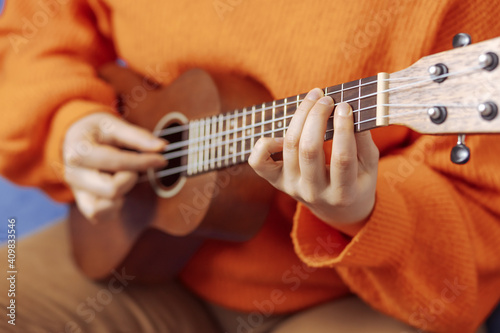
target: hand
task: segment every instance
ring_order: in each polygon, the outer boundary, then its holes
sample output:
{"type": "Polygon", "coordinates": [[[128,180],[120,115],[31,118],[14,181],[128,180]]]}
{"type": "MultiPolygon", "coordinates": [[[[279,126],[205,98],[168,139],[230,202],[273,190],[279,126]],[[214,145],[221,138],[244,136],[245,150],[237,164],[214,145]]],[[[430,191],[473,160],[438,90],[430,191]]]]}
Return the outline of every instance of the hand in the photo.
{"type": "Polygon", "coordinates": [[[379,153],[368,131],[355,134],[354,129],[352,109],[347,103],[342,103],[337,106],[334,118],[334,135],[332,145],[332,153],[330,161],[326,165],[323,147],[327,122],[334,108],[334,101],[329,97],[323,97],[323,91],[317,88],[310,91],[299,107],[292,119],[284,139],[262,138],[256,143],[248,162],[258,174],[270,182],[273,186],[306,205],[317,217],[335,228],[352,235],[356,233],[371,213],[374,207],[379,153]],[[283,150],[283,161],[276,162],[271,158],[271,154],[283,150]]]}
{"type": "Polygon", "coordinates": [[[144,171],[150,168],[162,167],[166,165],[165,159],[159,154],[153,154],[161,151],[166,145],[165,141],[154,136],[146,130],[128,123],[116,116],[106,113],[96,113],[87,116],[74,123],[67,132],[65,138],[63,152],[65,167],[65,180],[73,191],[78,208],[86,218],[95,223],[112,217],[119,212],[123,203],[123,197],[135,184],[137,180],[137,171],[144,171]],[[146,152],[142,153],[121,150],[120,147],[146,152]]]}

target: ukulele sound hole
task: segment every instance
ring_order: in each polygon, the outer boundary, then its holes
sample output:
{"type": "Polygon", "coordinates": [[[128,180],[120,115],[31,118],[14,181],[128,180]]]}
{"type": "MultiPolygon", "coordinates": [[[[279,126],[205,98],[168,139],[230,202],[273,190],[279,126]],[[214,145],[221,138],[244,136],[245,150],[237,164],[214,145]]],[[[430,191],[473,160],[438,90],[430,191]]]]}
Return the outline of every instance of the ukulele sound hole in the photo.
{"type": "MultiPolygon", "coordinates": [[[[172,158],[168,158],[168,165],[162,170],[178,170],[181,165],[185,165],[184,161],[186,160],[187,156],[182,156],[182,151],[187,149],[187,147],[180,147],[173,150],[166,151],[166,155],[175,156],[172,158]]],[[[182,130],[179,123],[172,123],[164,129],[172,129],[176,128],[180,130],[173,130],[172,133],[161,137],[166,140],[171,144],[178,143],[185,140],[184,135],[185,131],[182,130]]],[[[164,187],[168,188],[176,184],[179,179],[183,173],[174,173],[174,174],[165,176],[158,179],[159,183],[164,187]]]]}

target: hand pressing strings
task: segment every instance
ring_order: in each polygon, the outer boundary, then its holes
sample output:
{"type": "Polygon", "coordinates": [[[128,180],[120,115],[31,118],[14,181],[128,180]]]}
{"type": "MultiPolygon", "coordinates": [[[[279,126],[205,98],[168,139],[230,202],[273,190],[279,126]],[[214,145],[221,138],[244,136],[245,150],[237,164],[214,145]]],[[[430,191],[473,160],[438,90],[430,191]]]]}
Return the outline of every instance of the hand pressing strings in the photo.
{"type": "Polygon", "coordinates": [[[334,108],[334,102],[331,97],[324,97],[321,89],[316,88],[310,91],[295,113],[284,138],[262,138],[256,143],[248,162],[258,174],[270,182],[273,186],[306,205],[317,217],[332,226],[352,236],[360,229],[372,211],[375,204],[375,198],[379,152],[372,139],[369,131],[354,134],[353,113],[348,103],[340,103],[335,110],[334,120],[334,133],[331,158],[327,165],[323,148],[324,138],[328,120],[334,108]],[[270,155],[283,150],[283,161],[274,161],[270,155]]]}

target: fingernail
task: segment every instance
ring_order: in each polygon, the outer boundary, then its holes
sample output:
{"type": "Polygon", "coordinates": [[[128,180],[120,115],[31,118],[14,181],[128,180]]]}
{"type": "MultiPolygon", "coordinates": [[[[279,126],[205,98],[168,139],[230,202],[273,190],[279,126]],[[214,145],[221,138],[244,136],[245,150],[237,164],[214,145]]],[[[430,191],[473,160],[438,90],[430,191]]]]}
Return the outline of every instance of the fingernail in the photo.
{"type": "Polygon", "coordinates": [[[347,117],[345,116],[351,116],[352,114],[352,110],[349,104],[345,103],[341,103],[337,106],[336,111],[339,116],[347,117]]]}
{"type": "Polygon", "coordinates": [[[306,95],[306,98],[311,100],[315,100],[315,101],[319,99],[323,96],[321,89],[317,88],[316,88],[312,90],[306,95]]]}
{"type": "Polygon", "coordinates": [[[331,97],[324,97],[319,100],[319,103],[324,105],[331,106],[333,103],[333,101],[331,97]]]}
{"type": "Polygon", "coordinates": [[[168,163],[168,161],[162,158],[155,161],[155,167],[165,167],[168,163]]]}
{"type": "Polygon", "coordinates": [[[149,143],[150,147],[155,148],[159,148],[164,146],[168,143],[165,140],[158,138],[154,139],[151,139],[149,143]]]}

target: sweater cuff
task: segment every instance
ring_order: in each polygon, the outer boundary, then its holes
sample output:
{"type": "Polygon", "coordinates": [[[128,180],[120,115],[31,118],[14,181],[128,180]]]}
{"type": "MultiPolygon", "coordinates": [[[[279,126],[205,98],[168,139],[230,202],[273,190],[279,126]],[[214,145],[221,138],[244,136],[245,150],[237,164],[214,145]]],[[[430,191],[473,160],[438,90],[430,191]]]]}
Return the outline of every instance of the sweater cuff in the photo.
{"type": "Polygon", "coordinates": [[[63,146],[66,133],[70,126],[80,119],[93,113],[100,112],[108,112],[119,116],[117,111],[111,106],[86,100],[74,100],[63,105],[55,114],[52,120],[47,139],[45,150],[45,155],[46,167],[50,168],[58,182],[63,184],[62,188],[59,186],[55,186],[61,190],[49,193],[54,200],[62,202],[68,202],[73,200],[72,192],[65,186],[64,173],[63,146]]]}
{"type": "Polygon", "coordinates": [[[411,222],[404,199],[386,182],[384,178],[379,178],[379,183],[377,187],[377,195],[375,207],[369,219],[360,231],[351,239],[319,219],[306,207],[299,203],[294,219],[294,224],[291,236],[296,253],[303,262],[312,267],[332,267],[336,266],[355,267],[376,267],[397,265],[403,261],[406,253],[411,250],[413,241],[413,234],[415,227],[411,222]]]}

